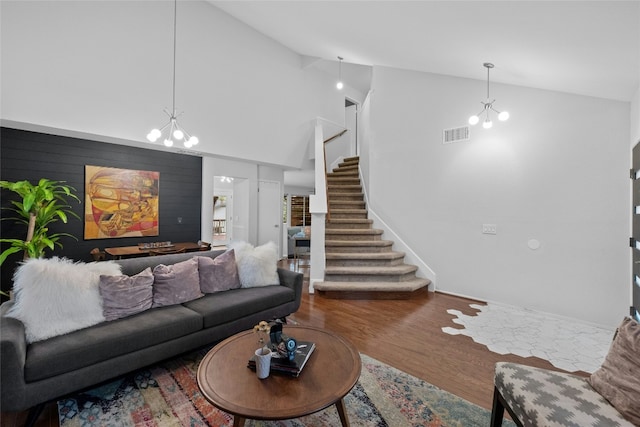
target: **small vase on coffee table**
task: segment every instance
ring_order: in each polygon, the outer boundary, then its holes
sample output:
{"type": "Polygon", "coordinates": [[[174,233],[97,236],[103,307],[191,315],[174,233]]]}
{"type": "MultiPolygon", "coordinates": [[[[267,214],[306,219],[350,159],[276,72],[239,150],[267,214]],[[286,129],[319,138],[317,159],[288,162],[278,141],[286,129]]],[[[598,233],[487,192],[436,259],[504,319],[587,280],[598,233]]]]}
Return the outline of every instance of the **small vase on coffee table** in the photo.
{"type": "Polygon", "coordinates": [[[256,373],[259,379],[264,379],[268,377],[270,372],[270,363],[272,353],[268,347],[261,347],[255,351],[256,373]]]}

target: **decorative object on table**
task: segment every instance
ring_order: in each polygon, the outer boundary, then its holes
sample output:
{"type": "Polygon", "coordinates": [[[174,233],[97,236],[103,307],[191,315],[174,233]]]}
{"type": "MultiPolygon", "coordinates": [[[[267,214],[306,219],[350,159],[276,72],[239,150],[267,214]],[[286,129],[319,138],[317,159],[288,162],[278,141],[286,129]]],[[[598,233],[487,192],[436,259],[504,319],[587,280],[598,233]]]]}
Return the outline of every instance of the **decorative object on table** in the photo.
{"type": "Polygon", "coordinates": [[[283,324],[277,321],[275,321],[270,324],[270,343],[271,349],[277,351],[279,357],[292,361],[293,361],[296,353],[297,343],[295,339],[284,334],[282,331],[283,324]]]}
{"type": "Polygon", "coordinates": [[[159,172],[122,169],[85,165],[85,224],[84,239],[91,239],[159,236],[159,172]]]}
{"type": "Polygon", "coordinates": [[[265,347],[269,348],[269,344],[270,342],[269,337],[271,326],[268,322],[264,321],[260,321],[257,325],[254,326],[254,330],[258,335],[258,342],[261,348],[265,347]]]}
{"type": "MultiPolygon", "coordinates": [[[[290,361],[287,356],[283,356],[277,351],[272,353],[270,363],[270,370],[273,372],[294,377],[298,377],[301,373],[303,369],[316,347],[315,343],[306,341],[297,341],[294,359],[290,361]]],[[[248,368],[255,370],[256,368],[256,360],[252,357],[248,362],[248,368]]]]}
{"type": "Polygon", "coordinates": [[[267,321],[261,321],[256,325],[254,326],[254,330],[259,336],[258,342],[260,347],[255,352],[253,359],[256,372],[259,379],[264,379],[269,376],[272,354],[270,347],[270,342],[269,337],[271,326],[267,321]]]}
{"type": "Polygon", "coordinates": [[[42,178],[35,186],[26,180],[14,182],[0,181],[0,187],[13,192],[21,197],[21,201],[11,201],[12,207],[3,208],[14,212],[18,217],[7,218],[4,214],[2,219],[14,219],[18,224],[22,223],[28,227],[25,240],[6,238],[0,239],[0,242],[9,243],[10,247],[3,251],[0,255],[0,266],[10,254],[23,251],[25,260],[29,258],[39,258],[43,256],[46,248],[53,250],[55,246],[63,248],[59,240],[62,236],[75,237],[67,233],[57,233],[49,234],[50,225],[60,220],[67,224],[68,214],[79,219],[77,214],[72,211],[67,199],[71,197],[80,203],[80,199],[74,194],[75,188],[63,184],[65,181],[54,181],[42,178]]]}
{"type": "MultiPolygon", "coordinates": [[[[266,342],[264,337],[260,338],[259,343],[267,348],[271,349],[270,369],[275,372],[282,373],[296,377],[299,376],[304,366],[312,353],[315,349],[315,342],[298,341],[294,338],[283,333],[283,324],[277,320],[270,323],[263,321],[254,327],[254,331],[263,334],[267,334],[270,342],[266,342]]],[[[248,362],[248,367],[257,371],[257,357],[251,357],[248,362]]]]}
{"type": "Polygon", "coordinates": [[[171,248],[175,247],[175,243],[173,245],[171,241],[165,241],[163,242],[157,242],[139,243],[138,246],[140,250],[153,249],[171,248]]]}
{"type": "Polygon", "coordinates": [[[255,368],[258,379],[264,379],[269,376],[271,364],[272,354],[271,350],[267,347],[260,347],[255,352],[255,368]]]}

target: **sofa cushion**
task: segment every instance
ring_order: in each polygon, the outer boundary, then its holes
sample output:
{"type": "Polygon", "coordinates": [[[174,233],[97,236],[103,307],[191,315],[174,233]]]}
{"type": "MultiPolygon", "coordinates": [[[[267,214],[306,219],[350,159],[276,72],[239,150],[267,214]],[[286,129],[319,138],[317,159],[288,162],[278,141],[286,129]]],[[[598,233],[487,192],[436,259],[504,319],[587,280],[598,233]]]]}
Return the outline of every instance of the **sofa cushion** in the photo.
{"type": "Polygon", "coordinates": [[[211,293],[235,289],[241,287],[239,279],[237,267],[235,259],[235,251],[232,249],[213,259],[208,257],[197,257],[200,282],[200,290],[204,293],[211,293]]]}
{"type": "Polygon", "coordinates": [[[152,309],[126,318],[99,324],[92,327],[32,344],[28,347],[25,368],[25,381],[30,382],[47,378],[94,364],[107,359],[139,350],[201,330],[203,323],[201,315],[180,305],[152,309]]]}
{"type": "Polygon", "coordinates": [[[270,286],[266,287],[259,287],[247,289],[240,289],[230,290],[213,294],[207,294],[202,298],[188,302],[182,305],[202,315],[204,319],[204,327],[206,328],[219,325],[287,303],[295,300],[295,293],[291,288],[284,286],[270,286]]]}
{"type": "Polygon", "coordinates": [[[640,424],[640,324],[627,316],[622,322],[618,329],[603,363],[599,369],[590,376],[589,381],[592,387],[604,397],[628,420],[639,426],[640,424]]]}
{"type": "Polygon", "coordinates": [[[279,277],[277,273],[277,264],[278,260],[277,247],[274,242],[269,242],[263,245],[256,247],[247,242],[239,241],[230,243],[230,247],[235,250],[235,255],[241,287],[246,288],[260,286],[266,286],[275,284],[279,284],[279,277]]]}
{"type": "Polygon", "coordinates": [[[198,260],[194,257],[190,259],[170,265],[159,264],[153,268],[154,281],[153,288],[153,302],[152,307],[158,307],[177,304],[199,298],[203,295],[200,290],[198,267],[198,260]]]}
{"type": "Polygon", "coordinates": [[[153,287],[154,277],[150,268],[148,268],[138,274],[133,276],[120,275],[114,276],[100,276],[99,290],[103,301],[103,315],[107,321],[129,316],[151,308],[153,300],[153,287]]]}
{"type": "Polygon", "coordinates": [[[64,258],[53,257],[48,259],[42,258],[27,260],[19,266],[14,275],[15,303],[7,315],[16,318],[25,325],[26,339],[28,344],[97,324],[105,321],[102,311],[102,301],[99,291],[99,275],[120,275],[120,266],[110,261],[87,263],[77,262],[64,258]]]}

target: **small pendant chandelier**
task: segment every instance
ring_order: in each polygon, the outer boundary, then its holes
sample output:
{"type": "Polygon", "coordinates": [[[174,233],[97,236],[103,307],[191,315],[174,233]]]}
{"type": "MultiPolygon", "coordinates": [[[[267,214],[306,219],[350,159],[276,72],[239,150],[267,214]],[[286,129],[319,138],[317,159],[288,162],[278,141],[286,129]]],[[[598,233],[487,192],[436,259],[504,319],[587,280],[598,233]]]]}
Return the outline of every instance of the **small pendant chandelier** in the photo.
{"type": "Polygon", "coordinates": [[[500,112],[493,108],[493,104],[496,99],[490,100],[489,85],[489,75],[490,69],[494,67],[494,64],[490,63],[484,63],[483,66],[487,68],[487,95],[486,102],[481,102],[484,106],[482,110],[477,114],[470,117],[468,121],[470,125],[475,125],[479,122],[482,115],[484,114],[485,118],[482,125],[484,129],[488,129],[492,127],[493,123],[490,117],[490,112],[491,110],[498,114],[498,119],[501,121],[506,121],[509,117],[509,113],[505,111],[500,112]]]}
{"type": "Polygon", "coordinates": [[[178,114],[175,107],[176,65],[176,38],[177,16],[177,0],[174,0],[174,21],[173,54],[173,103],[171,113],[166,108],[163,110],[169,117],[169,122],[159,129],[155,128],[147,134],[147,138],[150,142],[154,143],[163,136],[163,132],[168,129],[163,141],[165,146],[170,147],[174,145],[174,141],[182,141],[185,148],[190,148],[199,142],[198,137],[189,135],[178,123],[177,119],[182,113],[178,114]]]}
{"type": "Polygon", "coordinates": [[[339,90],[342,90],[344,86],[342,79],[342,64],[343,58],[339,56],[338,55],[339,65],[339,75],[338,80],[336,84],[336,88],[339,90]]]}

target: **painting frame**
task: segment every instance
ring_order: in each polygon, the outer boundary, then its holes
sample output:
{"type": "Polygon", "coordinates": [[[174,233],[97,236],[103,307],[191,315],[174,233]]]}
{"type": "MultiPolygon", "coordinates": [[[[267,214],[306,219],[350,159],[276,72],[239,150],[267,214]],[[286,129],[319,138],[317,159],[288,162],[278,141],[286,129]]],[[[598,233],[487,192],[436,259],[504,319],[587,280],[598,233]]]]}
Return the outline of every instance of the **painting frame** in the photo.
{"type": "Polygon", "coordinates": [[[85,165],[85,196],[84,219],[84,240],[159,236],[159,194],[160,172],[156,171],[136,170],[102,166],[85,165]]]}

